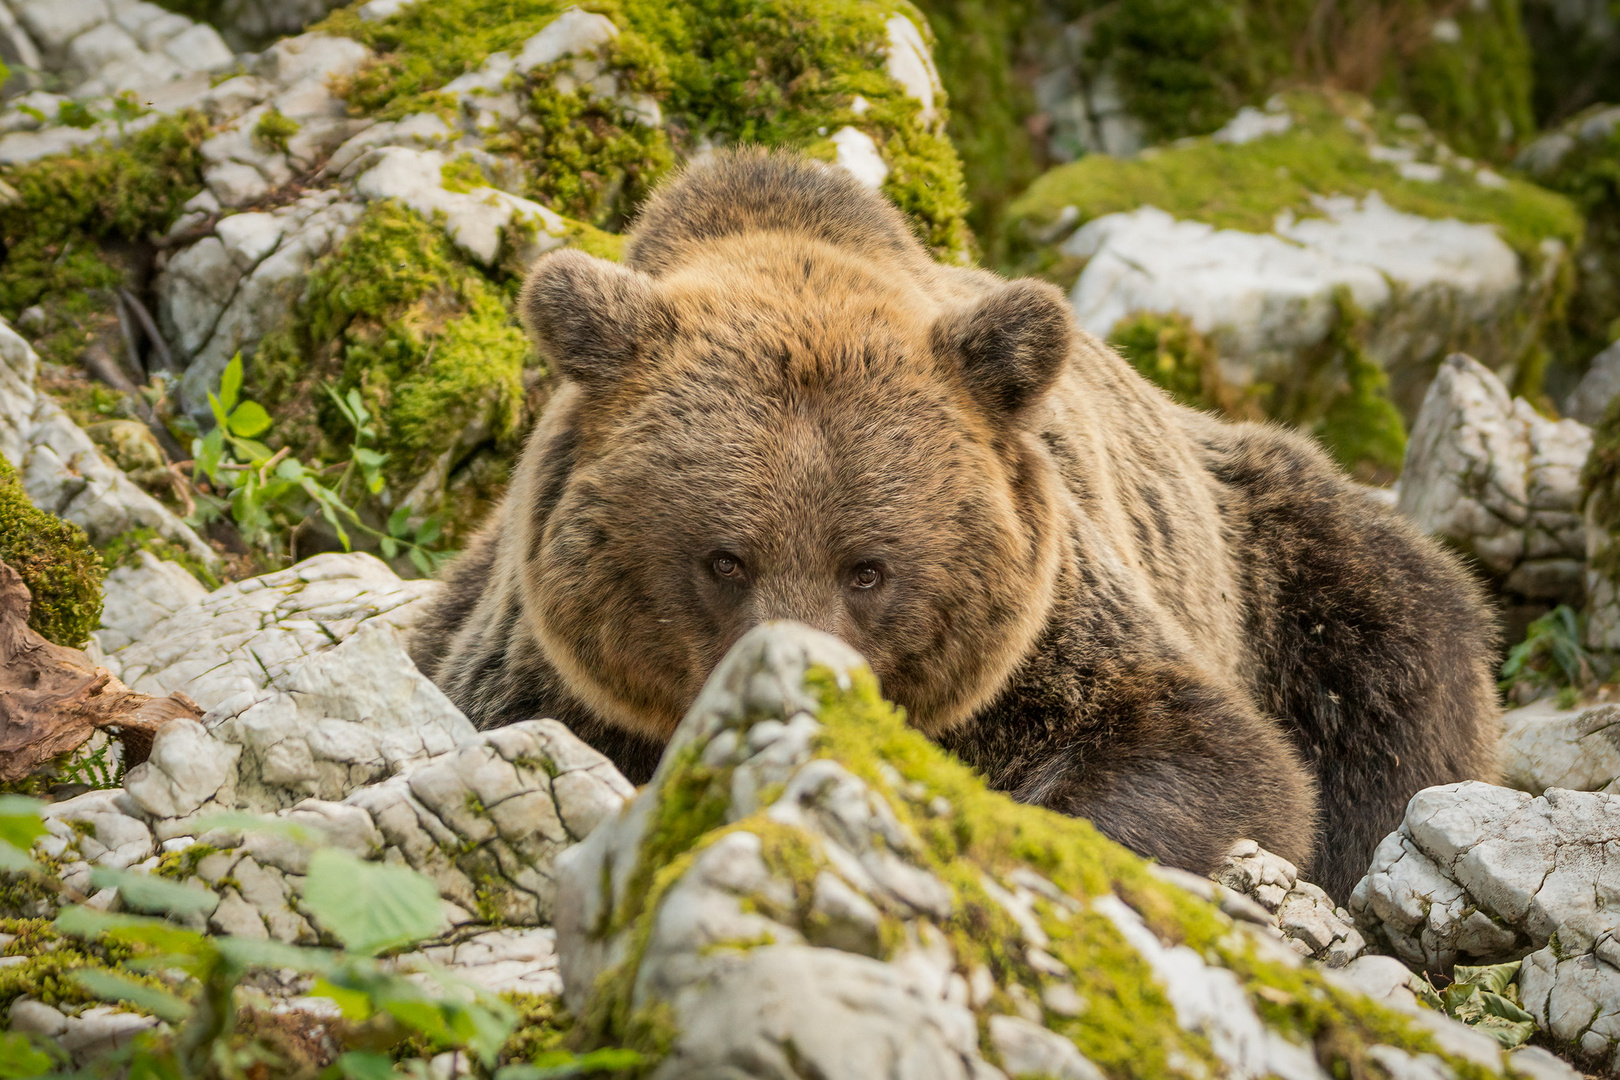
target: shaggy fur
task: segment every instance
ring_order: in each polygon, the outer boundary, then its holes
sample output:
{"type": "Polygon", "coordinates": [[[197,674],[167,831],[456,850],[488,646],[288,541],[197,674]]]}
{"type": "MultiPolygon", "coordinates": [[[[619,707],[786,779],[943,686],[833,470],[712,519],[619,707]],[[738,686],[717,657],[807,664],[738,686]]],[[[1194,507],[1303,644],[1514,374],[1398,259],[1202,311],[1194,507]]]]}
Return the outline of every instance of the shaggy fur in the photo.
{"type": "Polygon", "coordinates": [[[1305,867],[1342,899],[1416,789],[1490,774],[1496,703],[1489,668],[1494,636],[1476,586],[1449,555],[1363,495],[1307,440],[1266,426],[1230,425],[1177,406],[1078,326],[1055,288],[932,263],[893,208],[834,168],[760,153],[726,157],[669,185],[645,208],[622,266],[563,251],[536,264],[522,298],[524,318],[561,382],[524,452],[503,507],[449,573],[447,591],[413,645],[419,664],[483,728],[543,715],[560,718],[641,782],[705,678],[737,637],[764,619],[793,619],[836,634],[861,651],[914,723],[1019,798],[1087,818],[1136,851],[1204,872],[1245,836],[1305,867]]]}

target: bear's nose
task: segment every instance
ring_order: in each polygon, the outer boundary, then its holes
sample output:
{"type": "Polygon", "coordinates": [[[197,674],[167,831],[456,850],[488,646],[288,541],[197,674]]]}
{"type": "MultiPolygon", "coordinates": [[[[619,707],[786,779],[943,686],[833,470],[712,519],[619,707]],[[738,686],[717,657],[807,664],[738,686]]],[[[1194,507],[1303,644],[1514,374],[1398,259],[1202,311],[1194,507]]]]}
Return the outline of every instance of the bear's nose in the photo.
{"type": "Polygon", "coordinates": [[[777,587],[756,589],[749,627],[772,621],[794,621],[837,637],[843,637],[845,628],[844,609],[836,595],[820,595],[819,591],[806,588],[777,587]]]}

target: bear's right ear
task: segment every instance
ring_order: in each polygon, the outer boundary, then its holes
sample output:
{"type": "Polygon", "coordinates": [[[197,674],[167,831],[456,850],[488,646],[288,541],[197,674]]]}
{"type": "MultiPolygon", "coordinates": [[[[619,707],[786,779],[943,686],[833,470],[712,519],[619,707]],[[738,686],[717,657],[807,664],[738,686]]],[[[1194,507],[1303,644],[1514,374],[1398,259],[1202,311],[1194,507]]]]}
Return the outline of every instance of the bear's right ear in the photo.
{"type": "Polygon", "coordinates": [[[1015,415],[1041,398],[1057,378],[1073,344],[1074,330],[1070,309],[1061,291],[1048,284],[1027,278],[1002,284],[973,305],[943,317],[933,327],[932,340],[935,353],[955,361],[970,390],[986,408],[1001,415],[1015,415]]]}
{"type": "Polygon", "coordinates": [[[613,382],[645,347],[673,331],[673,317],[668,306],[659,295],[655,280],[645,273],[574,250],[563,250],[543,257],[533,266],[523,287],[520,303],[521,319],[556,372],[584,384],[598,386],[613,382]]]}

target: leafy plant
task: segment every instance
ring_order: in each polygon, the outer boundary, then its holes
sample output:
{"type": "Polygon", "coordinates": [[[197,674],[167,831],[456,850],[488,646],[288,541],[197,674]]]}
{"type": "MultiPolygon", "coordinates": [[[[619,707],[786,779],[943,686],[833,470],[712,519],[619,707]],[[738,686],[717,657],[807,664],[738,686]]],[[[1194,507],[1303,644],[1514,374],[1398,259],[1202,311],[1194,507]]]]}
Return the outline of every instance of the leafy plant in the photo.
{"type": "Polygon", "coordinates": [[[1431,984],[1425,983],[1420,987],[1420,998],[1426,1005],[1492,1036],[1506,1049],[1512,1049],[1525,1043],[1535,1034],[1534,1017],[1518,1004],[1516,982],[1521,966],[1520,960],[1507,963],[1475,967],[1459,965],[1454,970],[1453,981],[1443,990],[1436,991],[1431,984]]]}
{"type": "Polygon", "coordinates": [[[403,551],[424,575],[430,574],[452,554],[427,550],[440,534],[440,522],[433,516],[412,528],[407,507],[397,507],[382,530],[370,526],[349,500],[356,484],[373,496],[385,487],[381,469],[389,456],[365,444],[375,438],[370,415],[357,389],[341,396],[328,385],[326,392],[354,431],[348,460],[331,466],[300,461],[285,449],[274,451],[259,439],[271,426],[271,417],[259,403],[241,399],[243,367],[239,353],[224,369],[219,394],[208,394],[216,426],[205,436],[193,441],[194,477],[205,476],[215,488],[227,494],[224,502],[210,504],[205,496],[198,502],[216,512],[227,506],[246,543],[274,552],[283,549],[285,537],[313,511],[320,513],[346,550],[352,549],[349,529],[370,536],[389,559],[403,551]],[[341,469],[334,483],[322,478],[341,469]]]}
{"type": "Polygon", "coordinates": [[[123,761],[109,758],[112,744],[107,742],[81,757],[71,759],[63,765],[62,780],[83,784],[93,789],[102,790],[122,787],[124,771],[123,761]]]}
{"type": "MultiPolygon", "coordinates": [[[[344,1048],[321,1080],[367,1080],[428,1075],[421,1060],[396,1061],[388,1052],[408,1043],[432,1052],[466,1052],[479,1075],[501,1080],[548,1080],[643,1065],[641,1054],[611,1047],[580,1055],[548,1051],[531,1062],[496,1066],[519,1018],[512,1005],[429,963],[404,966],[379,960],[379,955],[431,937],[441,929],[442,902],[433,883],[413,870],[363,860],[323,844],[319,834],[292,824],[227,812],[200,823],[211,829],[260,830],[311,847],[302,905],[345,949],[318,948],[236,936],[210,936],[181,924],[203,920],[219,904],[216,894],[154,875],[98,867],[91,876],[94,889],[116,888],[128,913],[107,913],[80,905],[65,906],[54,922],[59,933],[124,947],[135,954],[117,970],[89,968],[72,971],[71,979],[94,997],[127,1005],[166,1023],[76,1072],[62,1072],[59,1048],[15,1033],[0,1033],[0,1080],[33,1080],[47,1076],[76,1080],[121,1076],[151,1080],[262,1080],[292,1072],[276,1047],[245,1024],[236,989],[254,968],[290,969],[316,978],[311,993],[335,1001],[344,1019],[328,1031],[344,1048]]],[[[67,893],[27,852],[45,830],[39,800],[0,795],[0,869],[32,875],[67,893]]]]}
{"type": "Polygon", "coordinates": [[[1528,625],[1525,639],[1510,650],[1501,668],[1499,687],[1505,692],[1511,691],[1517,683],[1537,688],[1546,687],[1561,688],[1572,706],[1575,691],[1597,680],[1593,658],[1584,648],[1581,619],[1568,605],[1560,605],[1528,625]]]}

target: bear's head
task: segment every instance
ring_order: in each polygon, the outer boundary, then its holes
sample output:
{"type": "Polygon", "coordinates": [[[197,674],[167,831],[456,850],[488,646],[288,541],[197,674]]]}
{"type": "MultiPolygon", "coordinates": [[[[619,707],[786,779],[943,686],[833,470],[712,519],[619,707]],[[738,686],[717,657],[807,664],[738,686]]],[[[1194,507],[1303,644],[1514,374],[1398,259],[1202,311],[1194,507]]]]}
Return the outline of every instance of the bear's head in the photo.
{"type": "Polygon", "coordinates": [[[528,452],[529,505],[508,512],[525,515],[524,613],[549,659],[580,699],[610,722],[666,739],[712,669],[743,632],[765,620],[792,619],[837,635],[867,656],[886,691],[923,731],[936,735],[967,719],[1004,687],[1047,623],[1065,539],[1058,523],[1064,490],[1038,432],[1043,399],[1067,362],[1075,333],[1064,297],[1049,285],[958,272],[947,288],[885,260],[791,233],[753,233],[706,242],[700,253],[657,275],[567,250],[544,258],[532,271],[521,303],[525,321],[562,383],[528,452]]]}

